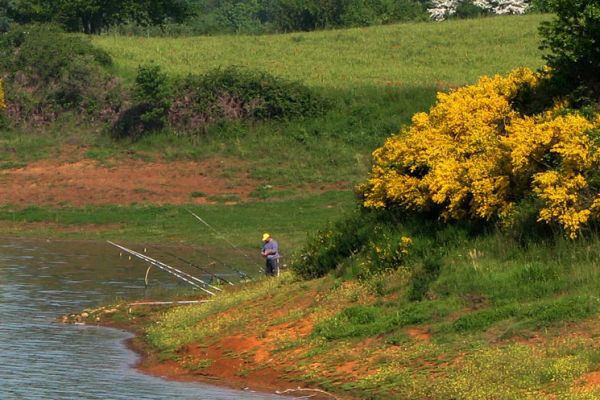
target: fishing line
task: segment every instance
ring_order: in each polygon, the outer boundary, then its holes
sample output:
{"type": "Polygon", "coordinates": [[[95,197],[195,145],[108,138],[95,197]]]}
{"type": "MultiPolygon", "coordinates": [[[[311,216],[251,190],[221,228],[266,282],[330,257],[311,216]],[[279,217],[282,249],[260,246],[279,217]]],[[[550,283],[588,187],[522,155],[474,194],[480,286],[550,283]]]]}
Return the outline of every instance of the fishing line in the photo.
{"type": "Polygon", "coordinates": [[[151,246],[151,247],[172,257],[191,266],[208,274],[212,277],[216,278],[224,283],[231,285],[235,285],[232,282],[220,276],[213,273],[207,269],[203,267],[197,265],[192,262],[181,257],[175,254],[163,249],[159,249],[159,248],[155,246],[151,246]]]}
{"type": "Polygon", "coordinates": [[[222,289],[213,286],[205,282],[200,279],[189,274],[150,257],[127,248],[110,241],[107,241],[108,243],[157,267],[177,277],[182,280],[207,293],[214,296],[214,293],[195,283],[191,281],[193,280],[199,282],[204,285],[219,291],[222,291],[222,289]]]}
{"type": "Polygon", "coordinates": [[[246,273],[238,269],[223,261],[218,258],[211,255],[195,247],[194,246],[194,251],[199,253],[208,258],[215,261],[216,262],[221,264],[231,270],[235,272],[243,279],[249,279],[250,281],[251,277],[246,273]]]}
{"type": "Polygon", "coordinates": [[[198,220],[210,229],[218,236],[222,238],[225,241],[233,248],[239,252],[242,255],[248,259],[262,272],[262,268],[253,260],[245,253],[238,247],[230,241],[223,235],[220,233],[213,227],[196,214],[187,208],[186,210],[198,220]]]}

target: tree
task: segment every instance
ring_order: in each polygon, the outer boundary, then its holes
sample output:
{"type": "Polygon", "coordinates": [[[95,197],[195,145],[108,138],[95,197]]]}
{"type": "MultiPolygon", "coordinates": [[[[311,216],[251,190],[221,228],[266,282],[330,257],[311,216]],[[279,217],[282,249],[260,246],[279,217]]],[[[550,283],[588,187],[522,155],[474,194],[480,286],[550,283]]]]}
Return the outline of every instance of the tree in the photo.
{"type": "Polygon", "coordinates": [[[436,21],[441,21],[456,14],[460,16],[460,13],[456,12],[462,7],[475,7],[487,13],[500,15],[511,14],[522,14],[529,8],[529,0],[447,0],[432,0],[431,4],[427,11],[429,12],[431,18],[436,21]]]}
{"type": "Polygon", "coordinates": [[[96,34],[113,25],[130,21],[144,25],[157,25],[170,21],[181,22],[191,14],[191,8],[186,0],[51,0],[0,0],[7,4],[7,12],[11,18],[18,22],[24,23],[35,22],[53,22],[62,25],[66,30],[84,32],[90,34],[96,34]]]}
{"type": "Polygon", "coordinates": [[[555,13],[555,17],[552,21],[541,23],[540,32],[543,37],[540,48],[550,52],[543,57],[552,70],[555,82],[564,90],[570,92],[578,100],[591,97],[596,103],[600,98],[600,0],[554,0],[550,2],[550,10],[555,13]]]}

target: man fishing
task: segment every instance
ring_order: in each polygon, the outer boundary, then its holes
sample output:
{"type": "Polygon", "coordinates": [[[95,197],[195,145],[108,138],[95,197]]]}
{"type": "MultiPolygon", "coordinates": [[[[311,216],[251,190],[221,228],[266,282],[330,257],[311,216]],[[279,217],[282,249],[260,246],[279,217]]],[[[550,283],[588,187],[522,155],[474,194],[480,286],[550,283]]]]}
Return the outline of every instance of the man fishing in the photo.
{"type": "Polygon", "coordinates": [[[278,266],[279,258],[278,245],[277,241],[272,238],[270,234],[264,233],[262,238],[263,244],[261,250],[261,255],[266,258],[265,272],[266,276],[279,276],[279,264],[278,266]]]}

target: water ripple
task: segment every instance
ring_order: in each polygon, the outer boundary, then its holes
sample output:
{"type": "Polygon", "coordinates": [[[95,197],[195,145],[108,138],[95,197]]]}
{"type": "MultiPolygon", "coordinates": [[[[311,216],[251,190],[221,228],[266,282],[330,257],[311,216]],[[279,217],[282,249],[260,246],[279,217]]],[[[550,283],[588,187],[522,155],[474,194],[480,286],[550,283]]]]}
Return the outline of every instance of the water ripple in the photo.
{"type": "Polygon", "coordinates": [[[281,396],[231,390],[207,385],[173,382],[141,374],[131,367],[138,361],[137,355],[126,348],[124,342],[131,334],[118,330],[87,326],[62,325],[54,322],[57,316],[95,306],[117,298],[143,297],[143,268],[138,268],[123,258],[107,255],[106,246],[86,243],[9,241],[0,243],[0,400],[23,399],[31,400],[100,399],[128,400],[133,399],[200,399],[204,400],[265,399],[281,399],[281,396]]]}

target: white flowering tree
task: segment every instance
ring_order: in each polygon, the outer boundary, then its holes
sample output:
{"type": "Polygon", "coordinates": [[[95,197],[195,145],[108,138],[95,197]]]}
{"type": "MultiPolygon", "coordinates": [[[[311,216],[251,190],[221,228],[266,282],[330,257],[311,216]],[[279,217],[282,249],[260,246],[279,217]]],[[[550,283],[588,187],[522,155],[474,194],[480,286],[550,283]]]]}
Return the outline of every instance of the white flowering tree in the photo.
{"type": "MultiPolygon", "coordinates": [[[[487,12],[500,15],[515,14],[523,14],[527,9],[529,5],[528,0],[475,0],[471,2],[476,6],[487,12]]],[[[436,21],[442,21],[456,13],[457,7],[463,2],[472,0],[433,0],[429,9],[427,10],[431,18],[436,21]]]]}
{"type": "Polygon", "coordinates": [[[474,0],[473,4],[486,11],[496,14],[500,15],[515,14],[523,14],[527,9],[529,5],[527,1],[523,0],[474,0]]]}
{"type": "Polygon", "coordinates": [[[455,13],[458,6],[462,0],[432,0],[431,7],[427,10],[430,15],[431,19],[436,21],[440,21],[444,20],[455,13]]]}

